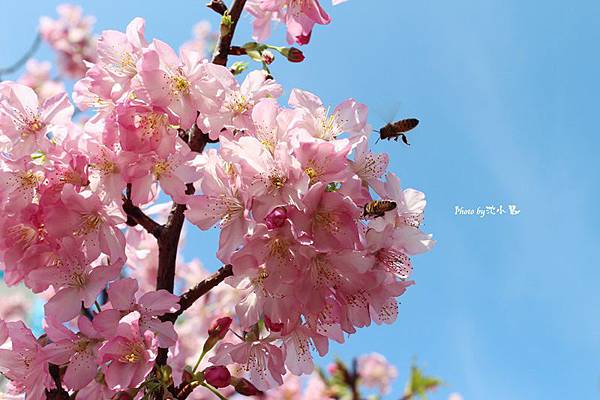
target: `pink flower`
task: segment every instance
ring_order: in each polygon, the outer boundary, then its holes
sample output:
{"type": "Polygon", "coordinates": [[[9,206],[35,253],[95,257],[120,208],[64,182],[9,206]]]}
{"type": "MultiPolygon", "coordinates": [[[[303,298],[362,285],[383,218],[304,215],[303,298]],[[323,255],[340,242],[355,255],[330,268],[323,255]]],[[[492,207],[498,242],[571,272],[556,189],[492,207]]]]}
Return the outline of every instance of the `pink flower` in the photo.
{"type": "Polygon", "coordinates": [[[74,390],[80,390],[94,380],[97,374],[98,367],[98,350],[102,343],[105,336],[115,332],[120,316],[116,310],[107,310],[94,316],[92,322],[86,317],[80,316],[77,321],[79,333],[75,334],[50,316],[46,316],[46,332],[52,342],[44,348],[48,356],[48,361],[58,365],[68,364],[66,372],[62,380],[67,387],[74,390]]]}
{"type": "Polygon", "coordinates": [[[228,161],[238,163],[241,167],[241,176],[248,188],[248,194],[254,197],[253,211],[255,219],[261,220],[276,206],[292,204],[301,207],[300,197],[308,189],[309,177],[303,173],[299,162],[291,153],[290,145],[285,142],[279,142],[272,153],[261,144],[255,137],[242,137],[235,142],[230,141],[223,138],[221,144],[224,158],[228,161]]]}
{"type": "Polygon", "coordinates": [[[327,191],[325,185],[320,182],[313,185],[302,199],[304,206],[300,211],[291,210],[290,217],[294,222],[298,230],[307,234],[313,241],[316,248],[322,250],[360,249],[362,246],[359,239],[358,222],[361,212],[351,199],[335,191],[327,191]]]}
{"type": "Polygon", "coordinates": [[[132,312],[121,319],[113,336],[99,348],[98,352],[108,387],[114,390],[123,390],[138,386],[153,369],[157,348],[157,342],[152,331],[142,331],[140,325],[140,313],[132,312]]]}
{"type": "Polygon", "coordinates": [[[358,371],[360,384],[370,388],[376,387],[382,395],[384,394],[388,394],[390,390],[390,385],[398,376],[396,368],[387,361],[382,354],[372,353],[358,358],[358,371]]]}
{"type": "Polygon", "coordinates": [[[265,340],[256,340],[254,341],[247,341],[235,344],[224,342],[217,347],[216,354],[209,360],[214,364],[225,364],[236,363],[241,364],[250,375],[250,380],[258,390],[265,390],[283,384],[282,376],[285,372],[283,353],[280,348],[269,343],[265,340]]]}
{"type": "MultiPolygon", "coordinates": [[[[144,19],[138,17],[133,19],[128,25],[125,33],[112,30],[103,31],[98,40],[98,60],[96,66],[89,71],[87,76],[99,78],[103,76],[99,71],[95,72],[90,76],[91,71],[98,68],[106,72],[110,79],[106,84],[112,86],[112,90],[117,90],[121,93],[129,89],[131,85],[131,79],[137,75],[137,63],[142,58],[143,49],[148,46],[144,35],[145,27],[145,23],[144,19]]],[[[102,87],[102,82],[99,81],[94,84],[102,87]]]]}
{"type": "Polygon", "coordinates": [[[154,40],[147,51],[145,51],[140,66],[140,75],[144,84],[142,92],[146,92],[152,105],[168,108],[171,112],[179,117],[179,124],[182,129],[190,129],[197,117],[197,111],[200,107],[200,101],[204,96],[205,85],[203,81],[204,73],[203,69],[197,66],[198,60],[184,60],[189,62],[182,62],[172,48],[162,41],[154,40]]]}
{"type": "Polygon", "coordinates": [[[258,19],[254,24],[254,35],[256,40],[264,40],[268,35],[270,31],[269,25],[270,19],[278,20],[280,19],[285,21],[287,28],[287,37],[290,44],[295,42],[301,44],[307,44],[310,40],[313,28],[315,24],[319,24],[324,25],[329,24],[331,20],[329,16],[322,8],[317,0],[258,0],[250,4],[249,9],[250,13],[258,19]]]}
{"type": "Polygon", "coordinates": [[[85,307],[92,307],[101,290],[105,288],[109,281],[117,278],[121,269],[122,261],[111,265],[100,265],[93,268],[89,260],[80,250],[80,243],[71,238],[65,238],[62,242],[62,247],[53,264],[49,266],[36,269],[28,275],[26,282],[34,291],[38,292],[45,289],[51,284],[57,292],[44,306],[46,315],[50,315],[58,321],[63,322],[70,320],[80,313],[82,302],[85,307]]]}
{"type": "Polygon", "coordinates": [[[377,231],[384,231],[388,225],[396,228],[393,234],[397,243],[397,247],[403,248],[406,253],[412,255],[422,253],[430,250],[436,244],[431,235],[423,233],[419,229],[423,218],[423,214],[426,203],[424,193],[411,189],[401,190],[400,181],[395,174],[389,173],[385,183],[377,182],[374,186],[375,191],[384,199],[395,201],[397,205],[396,209],[389,212],[386,212],[384,216],[369,221],[369,227],[377,231]]]}
{"type": "Polygon", "coordinates": [[[190,197],[186,192],[186,184],[196,181],[199,177],[196,167],[191,165],[196,153],[192,152],[186,144],[177,138],[174,145],[164,149],[160,149],[155,153],[140,159],[130,167],[128,180],[132,183],[132,200],[134,204],[144,204],[153,199],[157,191],[155,186],[157,182],[166,194],[170,196],[176,203],[183,204],[187,203],[190,197]]]}
{"type": "Polygon", "coordinates": [[[293,89],[290,95],[289,104],[294,107],[298,114],[290,128],[297,128],[306,135],[310,135],[323,140],[330,140],[334,139],[343,133],[348,132],[352,137],[358,135],[363,135],[371,129],[367,123],[368,108],[363,104],[351,99],[344,101],[335,108],[332,114],[329,114],[328,110],[317,96],[309,92],[297,89],[293,89]]]}
{"type": "Polygon", "coordinates": [[[224,160],[216,154],[215,150],[209,149],[206,155],[201,156],[201,170],[203,174],[200,186],[202,194],[192,197],[188,202],[188,208],[185,214],[188,219],[202,230],[207,230],[219,222],[221,230],[218,257],[227,262],[232,252],[241,245],[243,238],[249,227],[250,223],[245,206],[245,201],[242,191],[240,177],[229,174],[224,160]]]}
{"type": "Polygon", "coordinates": [[[84,251],[89,260],[97,259],[101,252],[109,256],[115,262],[120,259],[125,261],[125,240],[122,232],[118,229],[117,225],[124,223],[125,219],[123,212],[115,204],[102,199],[96,194],[88,190],[77,193],[72,185],[64,185],[61,195],[61,204],[48,211],[47,227],[49,234],[58,237],[73,236],[82,241],[84,251]]]}
{"type": "Polygon", "coordinates": [[[39,150],[47,152],[52,145],[52,139],[65,135],[73,113],[73,107],[70,103],[65,93],[58,94],[46,100],[40,105],[37,94],[29,87],[14,83],[8,83],[5,97],[0,96],[0,128],[3,132],[12,142],[11,152],[14,158],[28,156],[35,151],[39,150]]]}
{"type": "Polygon", "coordinates": [[[129,278],[127,279],[122,279],[111,284],[108,290],[108,294],[111,304],[114,309],[127,313],[135,311],[139,313],[139,319],[138,323],[141,331],[152,331],[155,335],[160,347],[170,347],[175,345],[177,339],[177,335],[171,322],[160,322],[159,316],[179,310],[179,297],[164,290],[153,291],[145,293],[136,300],[136,293],[138,290],[138,284],[135,279],[129,278]]]}
{"type": "Polygon", "coordinates": [[[46,398],[45,393],[45,389],[51,389],[55,387],[54,383],[48,371],[48,363],[47,356],[42,347],[37,341],[29,329],[26,328],[22,321],[5,323],[12,345],[11,350],[4,348],[0,349],[0,372],[10,380],[14,388],[20,393],[26,393],[27,399],[38,400],[42,400],[46,398]]]}
{"type": "Polygon", "coordinates": [[[369,148],[368,138],[364,135],[358,143],[354,152],[354,161],[351,165],[352,169],[361,180],[372,186],[386,172],[389,162],[389,157],[387,153],[381,153],[375,154],[370,151],[369,148]]]}
{"type": "Polygon", "coordinates": [[[244,131],[253,129],[252,118],[252,112],[254,105],[262,99],[267,98],[277,98],[281,95],[283,90],[280,84],[271,79],[267,79],[267,73],[261,70],[257,70],[249,73],[240,87],[232,76],[225,84],[225,97],[221,107],[217,112],[208,114],[206,117],[198,119],[198,124],[211,134],[211,138],[216,138],[214,133],[219,133],[224,128],[233,132],[236,130],[244,131]]]}

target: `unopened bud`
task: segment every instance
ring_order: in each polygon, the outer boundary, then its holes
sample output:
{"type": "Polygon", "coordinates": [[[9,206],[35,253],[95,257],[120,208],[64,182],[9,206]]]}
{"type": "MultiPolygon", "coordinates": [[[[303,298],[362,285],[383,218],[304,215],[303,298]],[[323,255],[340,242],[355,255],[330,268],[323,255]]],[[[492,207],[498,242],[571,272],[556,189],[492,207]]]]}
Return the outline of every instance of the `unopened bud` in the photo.
{"type": "Polygon", "coordinates": [[[269,230],[278,228],[282,226],[287,218],[287,211],[285,207],[280,206],[272,210],[265,218],[265,224],[269,230]]]}
{"type": "Polygon", "coordinates": [[[223,318],[216,319],[208,330],[209,337],[207,339],[203,347],[203,352],[205,353],[211,350],[215,346],[217,342],[224,338],[233,320],[229,317],[223,317],[223,318]]]}
{"type": "Polygon", "coordinates": [[[220,339],[224,338],[232,322],[232,317],[223,317],[214,321],[208,331],[209,336],[217,337],[220,339]]]}
{"type": "Polygon", "coordinates": [[[274,54],[270,51],[268,50],[264,50],[262,53],[262,59],[264,63],[268,65],[272,64],[275,58],[274,54]]]}
{"type": "Polygon", "coordinates": [[[304,55],[302,51],[294,47],[290,47],[292,48],[287,48],[283,49],[281,53],[291,62],[295,62],[296,63],[301,62],[305,59],[304,55]]]}
{"type": "Polygon", "coordinates": [[[251,396],[258,395],[261,393],[254,385],[244,378],[240,378],[232,377],[231,379],[231,383],[234,387],[237,393],[246,396],[251,396]]]}
{"type": "Polygon", "coordinates": [[[229,386],[231,383],[232,378],[230,373],[228,369],[224,366],[210,366],[203,371],[204,377],[206,382],[213,386],[217,388],[223,388],[229,386]]]}
{"type": "Polygon", "coordinates": [[[238,75],[244,72],[247,68],[249,64],[246,62],[238,61],[233,63],[230,69],[233,75],[238,75]]]}

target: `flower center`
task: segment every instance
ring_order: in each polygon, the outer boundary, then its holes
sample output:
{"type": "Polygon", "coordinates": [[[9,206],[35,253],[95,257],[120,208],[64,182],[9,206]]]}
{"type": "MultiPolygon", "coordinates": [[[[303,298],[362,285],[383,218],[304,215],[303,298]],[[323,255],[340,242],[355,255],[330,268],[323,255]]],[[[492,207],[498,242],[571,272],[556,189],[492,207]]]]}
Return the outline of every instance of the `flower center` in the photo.
{"type": "Polygon", "coordinates": [[[97,214],[87,214],[81,216],[81,222],[78,229],[73,233],[78,236],[83,236],[95,231],[98,230],[99,227],[104,221],[103,217],[97,214]]]}
{"type": "Polygon", "coordinates": [[[129,346],[128,352],[124,353],[119,359],[120,362],[126,363],[130,363],[130,364],[139,362],[143,359],[144,345],[140,342],[132,342],[129,346]]]}
{"type": "Polygon", "coordinates": [[[249,110],[250,108],[247,97],[239,92],[235,92],[229,96],[229,98],[225,105],[227,109],[236,114],[242,114],[249,110]]]}
{"type": "Polygon", "coordinates": [[[170,163],[167,161],[157,161],[152,167],[152,173],[155,175],[156,179],[160,179],[162,175],[163,175],[169,171],[170,171],[171,167],[170,163]]]}

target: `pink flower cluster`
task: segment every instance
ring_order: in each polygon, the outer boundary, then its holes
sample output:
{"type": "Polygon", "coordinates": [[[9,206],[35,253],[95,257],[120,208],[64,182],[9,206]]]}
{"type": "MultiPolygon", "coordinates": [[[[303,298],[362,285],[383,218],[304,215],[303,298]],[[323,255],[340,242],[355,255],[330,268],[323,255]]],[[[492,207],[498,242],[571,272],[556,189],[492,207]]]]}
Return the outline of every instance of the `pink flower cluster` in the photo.
{"type": "MultiPolygon", "coordinates": [[[[329,341],[344,342],[345,335],[371,324],[392,323],[398,315],[397,299],[411,284],[411,256],[430,250],[435,242],[420,230],[425,206],[424,193],[401,188],[399,178],[387,172],[388,154],[370,152],[368,144],[371,128],[367,121],[368,107],[350,98],[330,111],[314,93],[293,89],[285,107],[278,102],[284,88],[263,71],[252,71],[240,84],[226,67],[208,63],[194,46],[184,46],[179,55],[163,41],[145,39],[143,18],[135,18],[124,32],[105,31],[98,37],[96,57],[87,58],[85,76],[75,84],[73,98],[80,110],[94,112],[82,127],[71,122],[74,110],[64,91],[43,99],[30,86],[12,82],[0,82],[0,263],[9,286],[22,282],[34,292],[49,295],[45,310],[49,344],[38,342],[22,323],[0,323],[0,338],[11,338],[12,351],[0,351],[0,371],[10,378],[15,389],[35,400],[54,385],[48,370],[48,362],[67,368],[62,382],[80,398],[100,399],[142,384],[152,369],[158,348],[169,348],[176,381],[199,348],[194,339],[179,338],[171,322],[160,322],[159,316],[178,310],[178,297],[163,290],[149,291],[146,282],[156,271],[156,244],[148,233],[127,226],[123,201],[147,209],[161,192],[186,208],[186,219],[204,231],[218,224],[221,229],[217,257],[234,268],[230,291],[213,314],[226,313],[229,306],[238,335],[224,333],[210,360],[214,381],[223,386],[229,378],[243,390],[254,390],[244,377],[261,391],[281,385],[287,371],[297,375],[313,372],[312,347],[322,356],[328,352],[329,341]],[[185,131],[192,129],[203,132],[220,145],[201,154],[192,151],[185,131]],[[393,201],[397,206],[380,216],[366,215],[365,205],[379,199],[393,201]],[[76,324],[76,331],[62,324],[76,324]],[[101,306],[98,297],[108,298],[101,306]]],[[[304,1],[262,1],[260,6],[286,15],[292,39],[307,42],[313,24],[329,21],[316,0],[304,1]]],[[[60,8],[61,21],[44,21],[44,37],[71,57],[72,45],[89,39],[90,22],[75,8],[60,8]]],[[[199,330],[187,326],[190,337],[199,330]]]]}
{"type": "Polygon", "coordinates": [[[95,48],[95,39],[92,34],[92,29],[96,18],[88,16],[83,16],[81,7],[68,4],[62,4],[57,7],[57,11],[59,15],[59,19],[55,20],[48,17],[40,18],[39,31],[43,39],[57,52],[58,58],[58,62],[62,72],[72,78],[80,78],[85,74],[86,68],[85,62],[94,62],[96,53],[95,48]]]}
{"type": "Polygon", "coordinates": [[[329,340],[344,342],[344,333],[353,334],[357,328],[395,321],[398,309],[396,300],[412,283],[409,279],[412,269],[409,256],[429,250],[433,244],[431,237],[419,230],[425,205],[424,194],[410,189],[402,190],[397,177],[390,173],[384,182],[380,180],[387,168],[388,155],[371,153],[367,146],[367,108],[353,100],[344,101],[330,114],[317,96],[301,90],[293,90],[289,100],[290,108],[281,107],[271,96],[253,105],[251,115],[234,128],[235,134],[227,130],[220,134],[220,150],[210,150],[196,162],[201,170],[200,194],[190,199],[186,216],[203,230],[220,223],[221,237],[218,255],[222,261],[233,265],[235,275],[230,281],[242,297],[236,308],[241,327],[247,334],[243,341],[222,343],[211,361],[222,364],[235,363],[247,366],[251,382],[262,391],[280,384],[286,369],[295,374],[310,373],[313,368],[311,346],[322,355],[327,354],[329,340]],[[363,206],[375,199],[370,189],[384,199],[396,201],[397,208],[378,218],[363,217],[363,206]]]}
{"type": "MultiPolygon", "coordinates": [[[[262,41],[266,39],[270,36],[272,22],[284,22],[287,29],[287,39],[289,44],[296,43],[301,45],[308,44],[311,38],[313,28],[315,24],[326,25],[331,22],[331,18],[322,7],[318,0],[249,0],[246,4],[247,11],[254,17],[253,26],[253,38],[258,41],[262,41]]],[[[334,0],[331,2],[335,5],[345,2],[346,0],[334,0]]]]}

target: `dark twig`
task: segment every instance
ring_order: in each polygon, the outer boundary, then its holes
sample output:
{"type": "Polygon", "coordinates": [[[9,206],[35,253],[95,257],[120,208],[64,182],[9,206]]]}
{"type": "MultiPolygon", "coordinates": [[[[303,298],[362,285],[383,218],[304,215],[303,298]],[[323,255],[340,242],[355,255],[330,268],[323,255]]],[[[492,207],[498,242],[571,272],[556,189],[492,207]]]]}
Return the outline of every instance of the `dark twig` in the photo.
{"type": "Polygon", "coordinates": [[[127,216],[127,220],[126,222],[128,226],[135,226],[139,224],[151,234],[158,239],[160,238],[163,230],[163,226],[159,224],[147,215],[138,207],[133,204],[131,200],[131,184],[127,184],[126,193],[123,197],[123,209],[127,216]]]}
{"type": "Polygon", "coordinates": [[[216,46],[212,62],[219,65],[226,66],[229,53],[236,27],[245,5],[246,0],[234,0],[234,1],[229,11],[222,20],[221,27],[221,33],[216,46]],[[230,18],[225,18],[226,15],[230,18]],[[227,19],[228,23],[225,22],[227,19]]]}
{"type": "MultiPolygon", "coordinates": [[[[185,204],[174,204],[158,240],[159,255],[156,290],[164,289],[172,293],[174,287],[177,251],[184,220],[185,204]]],[[[219,65],[226,65],[229,51],[237,23],[245,6],[246,0],[234,0],[231,10],[223,9],[224,4],[219,5],[219,0],[213,0],[207,5],[212,9],[218,12],[223,11],[223,16],[221,26],[221,34],[218,40],[212,62],[219,65]]],[[[200,153],[210,141],[209,136],[201,131],[195,124],[187,133],[187,139],[184,132],[179,132],[182,139],[187,142],[191,150],[200,153]]],[[[168,354],[168,348],[159,348],[156,362],[157,366],[166,365],[168,354]]],[[[194,193],[195,189],[192,183],[188,183],[186,192],[189,196],[194,193]]],[[[174,322],[179,314],[170,316],[174,322]]],[[[214,283],[208,290],[220,282],[220,281],[214,283]]],[[[167,320],[166,316],[162,319],[167,320]]]]}
{"type": "Polygon", "coordinates": [[[238,56],[247,54],[247,50],[245,48],[237,46],[231,46],[229,51],[229,55],[233,55],[238,56]]]}
{"type": "Polygon", "coordinates": [[[188,309],[200,298],[206,294],[228,277],[232,276],[233,274],[232,266],[228,264],[222,267],[213,274],[190,289],[180,296],[179,304],[180,308],[177,312],[165,315],[164,320],[171,321],[175,321],[178,316],[188,309]]]}
{"type": "Polygon", "coordinates": [[[222,0],[211,0],[207,5],[208,8],[210,8],[216,12],[221,15],[224,15],[228,10],[227,6],[225,4],[222,0]]]}
{"type": "Polygon", "coordinates": [[[41,36],[38,32],[36,36],[30,47],[27,51],[21,58],[11,65],[4,68],[0,68],[0,82],[2,79],[2,75],[9,74],[15,72],[23,66],[35,53],[39,47],[41,43],[41,36]]]}

